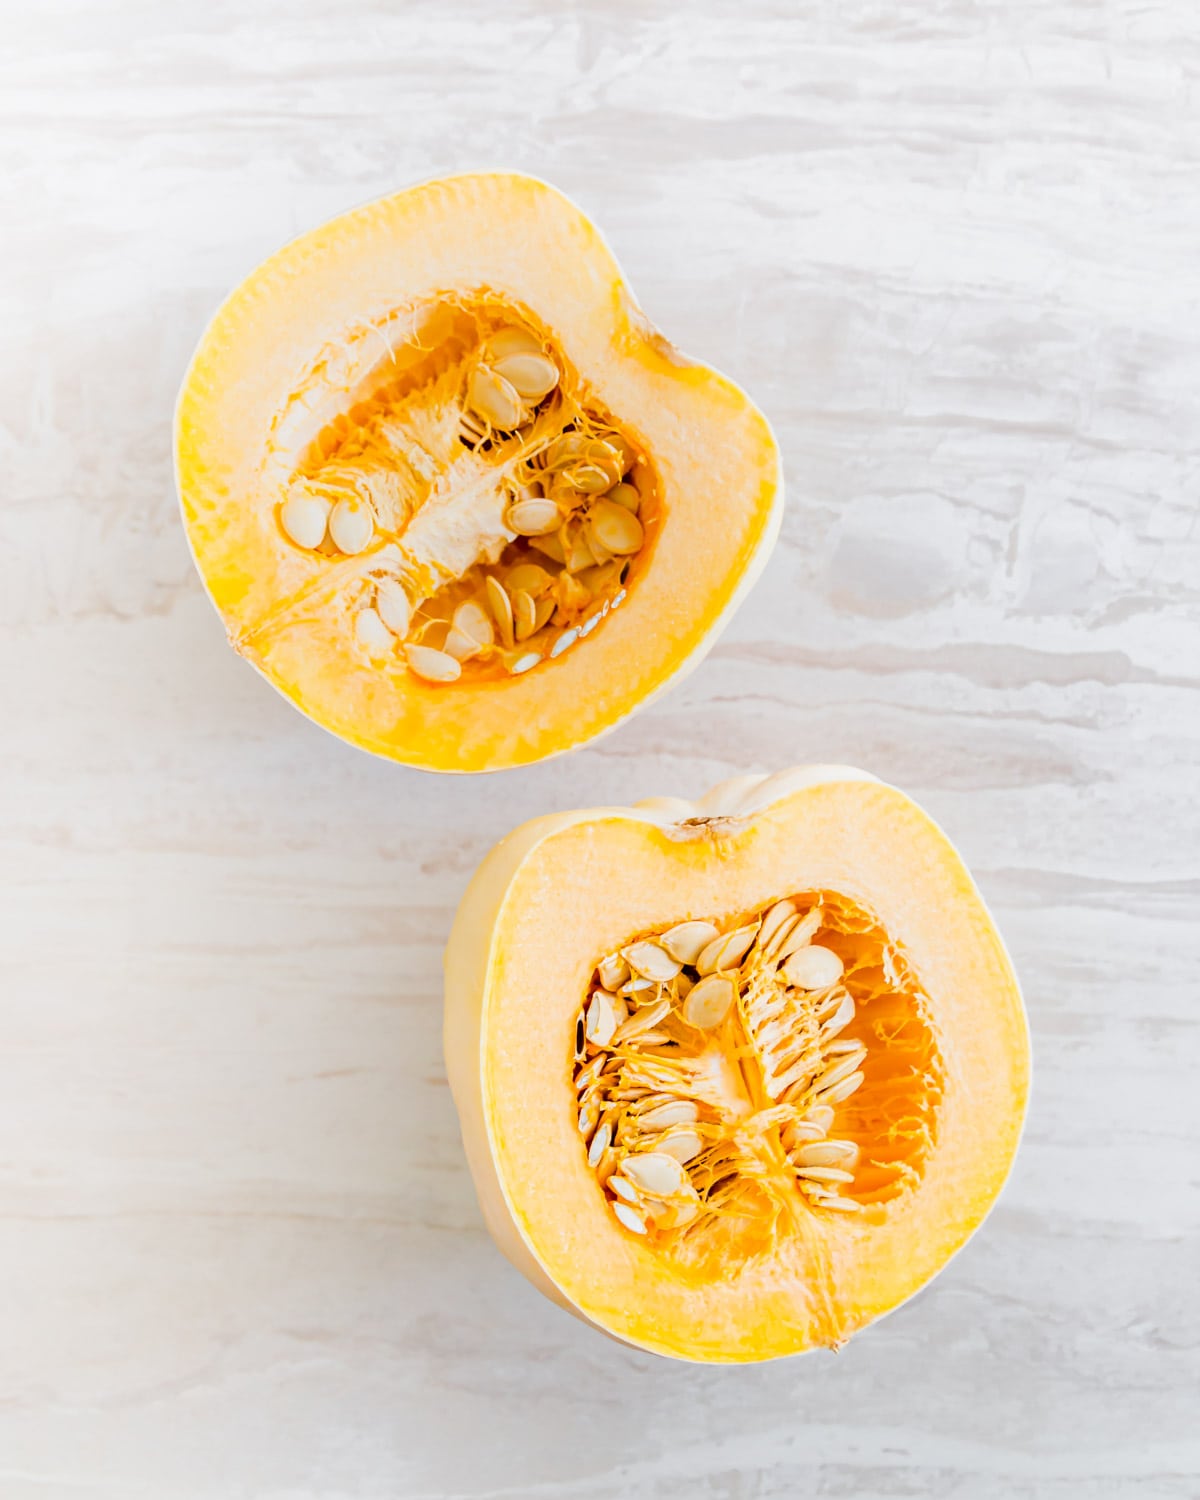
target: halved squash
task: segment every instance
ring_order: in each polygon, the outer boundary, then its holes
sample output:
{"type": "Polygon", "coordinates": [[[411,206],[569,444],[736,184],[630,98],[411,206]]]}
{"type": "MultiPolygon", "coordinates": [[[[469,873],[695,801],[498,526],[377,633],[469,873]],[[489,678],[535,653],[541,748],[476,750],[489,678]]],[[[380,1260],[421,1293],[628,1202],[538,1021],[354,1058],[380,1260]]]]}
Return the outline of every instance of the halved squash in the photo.
{"type": "Polygon", "coordinates": [[[1029,1087],[1029,1040],[1019,988],[999,935],[964,865],[942,832],[903,794],[858,771],[815,767],[724,783],[696,804],[671,799],[543,817],[513,832],[487,857],[464,896],[446,952],[445,1064],[485,1219],[501,1250],[546,1294],[605,1332],[645,1349],[694,1361],[754,1361],[836,1345],[922,1288],[974,1231],[998,1195],[1016,1153],[1029,1087]]]}
{"type": "Polygon", "coordinates": [[[195,561],[236,649],[297,706],[327,729],[364,748],[425,769],[478,772],[540,760],[607,731],[699,658],[763,564],[778,528],[782,496],[777,447],[766,419],[731,381],[680,356],[645,320],[600,233],[571,201],[541,181],[510,173],[480,173],[429,182],[347,214],[296,240],[252,273],[217,313],[194,357],[178,401],[175,456],[182,509],[195,561]]]}

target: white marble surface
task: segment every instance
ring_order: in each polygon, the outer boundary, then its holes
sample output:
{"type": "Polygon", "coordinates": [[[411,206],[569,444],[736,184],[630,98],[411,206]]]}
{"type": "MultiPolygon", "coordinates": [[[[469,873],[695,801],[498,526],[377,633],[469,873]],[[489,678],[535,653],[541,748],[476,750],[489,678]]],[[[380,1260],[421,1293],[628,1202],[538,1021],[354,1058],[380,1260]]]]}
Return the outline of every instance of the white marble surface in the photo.
{"type": "Polygon", "coordinates": [[[905,0],[886,3],[384,4],[5,0],[0,58],[0,669],[1,673],[0,1496],[7,1500],[686,1496],[693,1500],[812,1496],[1183,1500],[1200,1494],[1200,1036],[1196,976],[1200,953],[1200,18],[1194,4],[905,0]],[[700,788],[727,774],[815,758],[856,761],[911,790],[959,839],[1002,923],[1027,986],[1036,1053],[1033,1111],[1014,1179],[989,1225],[933,1288],[839,1354],[740,1372],[679,1367],[611,1345],[541,1300],[494,1251],[477,1216],[439,1056],[440,949],[468,873],[497,836],[538,810],[700,788]],[[600,746],[538,769],[452,784],[366,759],[304,722],[230,653],[191,568],[175,511],[170,460],[171,403],[191,347],[222,293],[283,239],[345,207],[428,174],[479,164],[524,166],[562,185],[605,226],[649,313],[676,341],[747,383],[777,423],[791,484],[784,538],[759,588],[705,667],[600,746]]]}

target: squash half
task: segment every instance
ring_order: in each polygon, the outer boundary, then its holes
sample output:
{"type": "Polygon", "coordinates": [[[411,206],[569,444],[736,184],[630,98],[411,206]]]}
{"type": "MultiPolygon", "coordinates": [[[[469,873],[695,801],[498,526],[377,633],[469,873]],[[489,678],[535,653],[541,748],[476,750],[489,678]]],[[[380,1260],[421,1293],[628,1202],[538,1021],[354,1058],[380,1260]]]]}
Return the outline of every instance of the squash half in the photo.
{"type": "Polygon", "coordinates": [[[220,308],[197,348],[177,403],[175,467],[192,555],[234,647],[304,714],[356,746],[422,768],[470,773],[534,762],[608,731],[701,657],[764,563],[778,528],[782,499],[778,451],[767,420],[732,381],[681,356],[645,319],[600,232],[567,197],[535,178],[497,171],[431,181],[346,214],[297,239],[254,271],[220,308]]]}
{"type": "Polygon", "coordinates": [[[488,1227],[505,1255],[545,1294],[611,1336],[662,1354],[696,1361],[751,1362],[837,1345],[917,1292],[981,1224],[1010,1171],[1025,1116],[1030,1070],[1028,1031],[1017,982],[1000,937],[962,861],[939,828],[903,793],[847,767],[812,767],[724,783],[696,803],[670,799],[542,817],[514,831],[487,856],[464,897],[446,951],[445,1059],[470,1166],[488,1227]]]}

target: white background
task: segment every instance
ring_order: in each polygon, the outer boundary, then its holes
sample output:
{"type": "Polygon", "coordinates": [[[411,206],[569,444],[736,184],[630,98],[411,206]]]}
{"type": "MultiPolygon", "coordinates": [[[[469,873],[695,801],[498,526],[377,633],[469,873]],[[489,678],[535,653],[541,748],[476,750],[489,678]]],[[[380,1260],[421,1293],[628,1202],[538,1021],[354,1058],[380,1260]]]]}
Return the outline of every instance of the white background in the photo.
{"type": "Polygon", "coordinates": [[[876,3],[382,3],[6,1],[0,57],[0,798],[0,1495],[5,1500],[333,1497],[919,1497],[1183,1500],[1200,1494],[1200,1044],[1196,976],[1200,961],[1200,13],[1192,2],[881,0],[876,3]],[[444,1079],[439,1037],[440,951],[469,872],[499,835],[540,810],[704,789],[713,779],[810,759],[858,762],[911,791],[956,837],[995,909],[1027,988],[1036,1055],[1033,1110],[1014,1178],[988,1226],[934,1286],[839,1354],[741,1371],[678,1366],[610,1344],[543,1301],[500,1258],[481,1228],[444,1079]],[[230,652],[189,563],[172,493],[171,406],[192,345],[224,292],[284,240],[340,210],[426,175],[480,165],[523,166],[563,186],[604,227],[650,316],[683,348],[726,369],[760,400],[780,432],[791,495],[780,545],[757,591],[699,672],[599,746],[539,768],[469,781],[431,778],[356,754],[299,717],[230,652]]]}

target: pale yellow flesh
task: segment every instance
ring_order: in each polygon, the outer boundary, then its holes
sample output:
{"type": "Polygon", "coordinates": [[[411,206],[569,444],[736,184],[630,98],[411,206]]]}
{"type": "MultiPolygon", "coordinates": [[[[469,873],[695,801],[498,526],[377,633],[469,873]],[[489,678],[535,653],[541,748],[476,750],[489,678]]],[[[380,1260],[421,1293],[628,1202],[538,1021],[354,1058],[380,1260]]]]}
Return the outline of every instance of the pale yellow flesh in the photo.
{"type": "Polygon", "coordinates": [[[655,810],[599,810],[540,821],[512,835],[485,863],[463,905],[447,954],[447,1063],[485,1216],[503,1249],[541,1288],[606,1331],[640,1346],[690,1359],[736,1361],[770,1358],[840,1341],[918,1290],[970,1235],[998,1194],[1015,1153],[1028,1091],[1028,1041],[1018,989],[1002,944],[965,868],[940,831],[902,793],[847,772],[823,772],[782,785],[764,807],[734,797],[740,817],[706,831],[671,829],[678,804],[655,810]],[[623,1231],[604,1207],[579,1140],[569,1070],[578,1004],[597,959],[633,934],[686,919],[748,909],[794,889],[839,890],[868,909],[902,942],[922,981],[946,1069],[936,1148],[916,1185],[869,1218],[809,1219],[770,1255],[726,1267],[719,1281],[703,1283],[670,1272],[652,1247],[623,1231]]]}
{"type": "Polygon", "coordinates": [[[767,422],[740,390],[711,369],[686,362],[647,325],[599,232],[568,199],[535,179],[495,172],[433,182],[352,212],[293,243],[254,272],[221,309],[196,352],[177,411],[177,472],[183,510],[193,554],[235,646],[291,701],[330,730],[367,749],[420,767],[472,771],[526,763],[572,747],[614,726],[700,656],[764,561],[778,526],[781,493],[777,450],[767,422]],[[652,462],[665,520],[637,589],[591,638],[544,668],[513,679],[432,685],[401,671],[381,671],[362,649],[349,616],[332,619],[324,601],[310,594],[311,608],[279,618],[278,603],[309,591],[328,562],[287,544],[278,526],[278,500],[300,454],[327,425],[378,384],[381,370],[403,354],[412,311],[448,292],[488,294],[530,314],[549,333],[600,409],[610,412],[652,462]]]}

